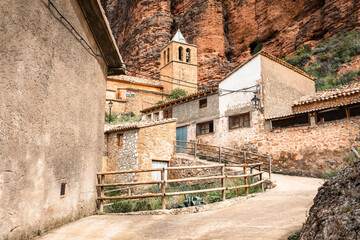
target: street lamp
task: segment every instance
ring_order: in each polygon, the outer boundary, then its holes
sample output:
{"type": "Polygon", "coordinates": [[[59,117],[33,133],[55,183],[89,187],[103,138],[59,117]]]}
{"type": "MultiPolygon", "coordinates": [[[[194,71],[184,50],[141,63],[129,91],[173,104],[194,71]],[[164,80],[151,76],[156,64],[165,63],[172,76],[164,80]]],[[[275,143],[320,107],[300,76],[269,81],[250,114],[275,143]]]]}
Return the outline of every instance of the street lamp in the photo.
{"type": "Polygon", "coordinates": [[[111,100],[108,104],[109,106],[109,125],[111,122],[111,110],[113,103],[111,100]]]}
{"type": "Polygon", "coordinates": [[[263,112],[263,108],[261,106],[261,100],[258,96],[258,86],[256,86],[256,90],[252,93],[254,93],[253,99],[252,97],[251,102],[257,111],[258,109],[262,114],[263,112]]]}

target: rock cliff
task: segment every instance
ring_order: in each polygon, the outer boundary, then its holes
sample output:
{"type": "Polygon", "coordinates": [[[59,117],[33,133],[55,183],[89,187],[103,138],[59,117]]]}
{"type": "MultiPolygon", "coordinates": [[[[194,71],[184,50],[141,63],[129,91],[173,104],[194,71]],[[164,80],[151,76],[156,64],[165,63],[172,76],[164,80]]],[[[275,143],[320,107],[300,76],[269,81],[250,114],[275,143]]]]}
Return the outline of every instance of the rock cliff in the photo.
{"type": "Polygon", "coordinates": [[[149,70],[158,71],[160,49],[170,41],[172,35],[176,32],[178,25],[188,42],[198,46],[199,72],[198,70],[199,83],[204,83],[221,78],[234,67],[250,57],[252,52],[261,48],[279,57],[283,57],[292,53],[300,46],[304,44],[313,44],[319,40],[330,37],[341,32],[356,29],[360,24],[360,1],[354,0],[281,0],[276,1],[256,0],[101,0],[122,55],[126,62],[149,70]]]}
{"type": "Polygon", "coordinates": [[[320,187],[317,195],[314,200],[314,205],[310,208],[309,216],[303,228],[300,238],[304,240],[311,239],[311,240],[322,239],[360,239],[360,178],[359,174],[360,170],[360,161],[352,164],[340,172],[333,178],[320,187]]]}

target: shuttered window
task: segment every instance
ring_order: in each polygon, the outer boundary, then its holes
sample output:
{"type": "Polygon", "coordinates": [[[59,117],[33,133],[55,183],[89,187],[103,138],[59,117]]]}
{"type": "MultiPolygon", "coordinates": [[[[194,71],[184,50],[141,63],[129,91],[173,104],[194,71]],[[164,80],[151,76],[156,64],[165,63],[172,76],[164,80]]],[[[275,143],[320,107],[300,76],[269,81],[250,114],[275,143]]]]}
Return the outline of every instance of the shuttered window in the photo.
{"type": "Polygon", "coordinates": [[[201,135],[210,133],[214,132],[213,121],[208,121],[210,122],[206,122],[197,124],[197,135],[201,135]]]}
{"type": "Polygon", "coordinates": [[[163,118],[172,118],[172,108],[168,108],[170,109],[165,109],[163,112],[163,118]]]}
{"type": "Polygon", "coordinates": [[[246,127],[250,127],[250,113],[244,113],[246,114],[241,114],[229,117],[229,129],[241,128],[246,127]]]}

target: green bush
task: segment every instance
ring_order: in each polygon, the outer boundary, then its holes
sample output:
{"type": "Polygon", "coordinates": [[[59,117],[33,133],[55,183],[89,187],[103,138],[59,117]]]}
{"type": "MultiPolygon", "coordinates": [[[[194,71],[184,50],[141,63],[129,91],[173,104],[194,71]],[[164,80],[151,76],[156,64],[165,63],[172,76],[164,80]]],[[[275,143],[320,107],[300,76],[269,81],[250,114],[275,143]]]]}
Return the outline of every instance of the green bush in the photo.
{"type": "MultiPolygon", "coordinates": [[[[117,118],[117,114],[113,113],[111,115],[111,122],[116,122],[117,118]]],[[[109,121],[109,115],[106,111],[105,113],[105,123],[108,123],[109,121]]]]}
{"type": "Polygon", "coordinates": [[[174,89],[173,89],[171,93],[167,97],[168,100],[173,100],[183,97],[187,96],[187,92],[185,90],[178,88],[174,89]]]}
{"type": "Polygon", "coordinates": [[[339,77],[338,76],[338,72],[342,64],[351,61],[352,57],[360,55],[360,31],[352,31],[343,33],[326,40],[320,41],[313,49],[308,45],[301,46],[293,56],[284,57],[284,60],[292,65],[301,69],[312,76],[317,78],[316,84],[318,92],[319,91],[336,88],[351,83],[355,78],[359,76],[359,72],[348,72],[339,77]],[[315,58],[315,61],[311,60],[315,58]]]}

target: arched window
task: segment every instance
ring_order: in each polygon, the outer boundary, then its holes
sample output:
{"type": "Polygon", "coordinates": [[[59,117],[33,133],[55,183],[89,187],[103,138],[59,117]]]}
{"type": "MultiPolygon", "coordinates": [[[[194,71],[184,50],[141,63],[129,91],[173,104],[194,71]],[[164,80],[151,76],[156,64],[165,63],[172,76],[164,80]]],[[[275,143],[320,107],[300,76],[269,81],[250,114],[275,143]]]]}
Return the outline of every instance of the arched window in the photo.
{"type": "Polygon", "coordinates": [[[186,62],[188,62],[188,64],[191,60],[190,55],[191,57],[190,53],[190,49],[188,47],[186,50],[186,62]]]}
{"type": "Polygon", "coordinates": [[[163,54],[163,60],[165,66],[166,63],[166,49],[163,54]]]}
{"type": "Polygon", "coordinates": [[[183,59],[182,55],[183,53],[183,48],[181,47],[179,47],[179,61],[182,61],[183,59]]]}
{"type": "Polygon", "coordinates": [[[167,62],[171,61],[170,60],[169,47],[167,50],[167,62]]]}

